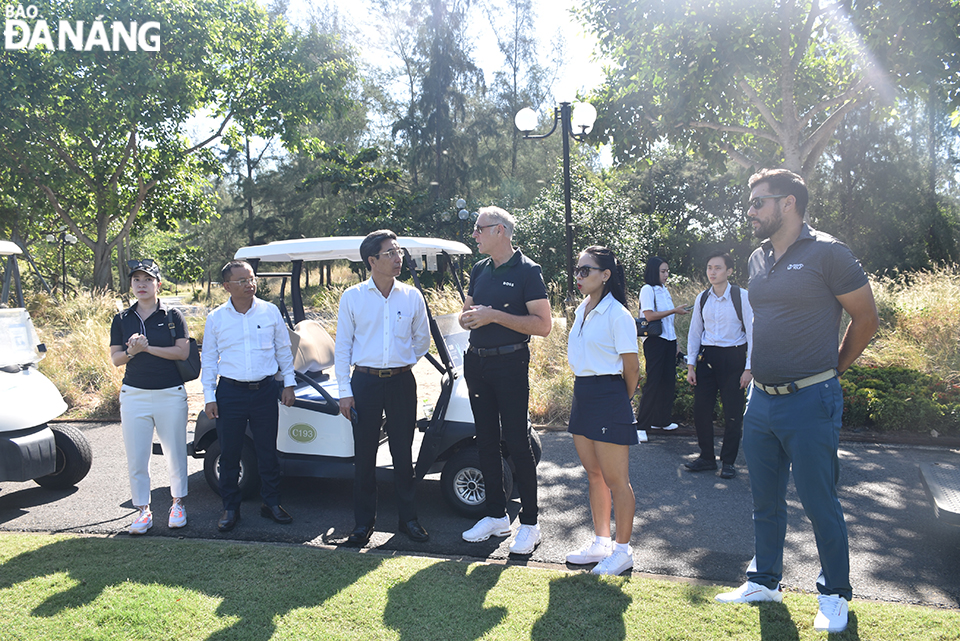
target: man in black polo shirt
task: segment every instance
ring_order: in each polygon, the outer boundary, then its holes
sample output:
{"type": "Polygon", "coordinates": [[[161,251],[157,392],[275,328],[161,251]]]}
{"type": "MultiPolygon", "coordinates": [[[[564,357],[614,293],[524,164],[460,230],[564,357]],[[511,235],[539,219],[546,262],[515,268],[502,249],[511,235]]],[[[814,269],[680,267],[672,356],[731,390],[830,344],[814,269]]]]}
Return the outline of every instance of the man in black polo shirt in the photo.
{"type": "Polygon", "coordinates": [[[846,527],[837,489],[839,474],[838,446],[843,404],[838,375],[848,368],[868,344],[878,326],[878,315],[868,278],[848,247],[833,237],[810,228],[803,220],[809,194],[801,176],[784,169],[767,170],[754,174],[749,181],[751,192],[747,213],[756,236],[764,241],[749,259],[750,302],[754,311],[752,369],[754,379],[743,422],[743,448],[749,472],[754,505],[755,557],[747,571],[747,581],[737,590],[717,595],[717,601],[735,603],[782,600],[781,585],[787,510],[786,489],[792,467],[795,488],[815,534],[821,569],[816,585],[820,594],[815,630],[841,633],[846,627],[852,590],[849,580],[849,548],[846,527]],[[841,343],[838,338],[842,311],[846,310],[852,318],[841,343]]]}
{"type": "Polygon", "coordinates": [[[489,256],[474,267],[460,319],[461,327],[470,330],[470,345],[464,359],[464,375],[469,391],[486,494],[486,516],[462,535],[465,540],[475,542],[487,540],[491,536],[507,536],[511,533],[502,478],[501,440],[505,441],[515,466],[514,474],[521,498],[520,527],[509,551],[516,554],[531,554],[539,543],[536,464],[527,427],[529,388],[528,372],[529,358],[528,342],[531,335],[548,336],[552,326],[551,311],[540,267],[511,245],[515,219],[501,208],[488,207],[480,210],[472,235],[478,245],[478,251],[489,256]]]}

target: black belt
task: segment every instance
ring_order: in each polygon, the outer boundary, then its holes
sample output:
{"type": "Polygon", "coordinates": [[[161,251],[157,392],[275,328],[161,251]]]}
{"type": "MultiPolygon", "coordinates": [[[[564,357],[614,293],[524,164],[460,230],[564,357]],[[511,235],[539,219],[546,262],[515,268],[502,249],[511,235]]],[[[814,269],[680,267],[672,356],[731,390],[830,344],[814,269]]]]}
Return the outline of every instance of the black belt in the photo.
{"type": "Polygon", "coordinates": [[[356,365],[353,372],[359,372],[369,374],[381,378],[387,378],[412,370],[413,365],[402,366],[404,367],[380,369],[356,365]]]}
{"type": "Polygon", "coordinates": [[[258,390],[261,386],[266,384],[275,379],[272,375],[258,381],[249,382],[232,379],[224,376],[220,376],[220,380],[231,384],[235,386],[251,390],[258,390]]]}
{"type": "Polygon", "coordinates": [[[520,343],[496,347],[484,348],[478,348],[471,345],[468,347],[468,351],[482,357],[488,357],[509,354],[527,348],[527,343],[520,343]]]}
{"type": "Polygon", "coordinates": [[[576,379],[581,380],[586,380],[599,379],[601,380],[608,379],[612,381],[623,381],[623,376],[619,374],[614,375],[602,375],[580,376],[575,377],[576,379]]]}

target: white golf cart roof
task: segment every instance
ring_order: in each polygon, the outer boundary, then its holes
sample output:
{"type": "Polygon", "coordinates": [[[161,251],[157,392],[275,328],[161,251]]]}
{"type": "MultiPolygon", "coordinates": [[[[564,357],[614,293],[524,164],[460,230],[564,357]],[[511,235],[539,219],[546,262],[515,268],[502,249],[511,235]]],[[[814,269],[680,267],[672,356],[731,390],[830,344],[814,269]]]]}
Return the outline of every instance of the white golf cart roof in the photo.
{"type": "Polygon", "coordinates": [[[22,254],[21,248],[16,244],[10,241],[6,241],[0,240],[0,256],[17,255],[22,254]]]}
{"type": "MultiPolygon", "coordinates": [[[[237,251],[234,258],[238,260],[258,259],[265,262],[291,262],[296,260],[311,261],[322,261],[344,259],[360,263],[360,245],[365,238],[361,236],[309,238],[276,241],[264,245],[244,247],[237,251]]],[[[433,257],[445,252],[449,255],[468,255],[472,253],[471,249],[461,242],[434,238],[398,237],[398,243],[414,257],[422,256],[433,257]]]]}

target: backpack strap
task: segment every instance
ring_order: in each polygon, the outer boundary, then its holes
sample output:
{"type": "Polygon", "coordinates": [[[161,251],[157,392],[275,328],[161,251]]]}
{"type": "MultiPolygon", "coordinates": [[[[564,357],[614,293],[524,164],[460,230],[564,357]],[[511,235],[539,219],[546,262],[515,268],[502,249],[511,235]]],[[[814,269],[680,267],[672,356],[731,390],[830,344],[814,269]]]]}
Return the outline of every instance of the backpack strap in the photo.
{"type": "MultiPolygon", "coordinates": [[[[742,303],[740,289],[738,286],[731,284],[731,299],[737,316],[741,323],[742,328],[746,331],[745,324],[743,320],[742,303]]],[[[703,322],[703,310],[711,288],[708,288],[701,294],[700,307],[701,322],[703,322]]]]}

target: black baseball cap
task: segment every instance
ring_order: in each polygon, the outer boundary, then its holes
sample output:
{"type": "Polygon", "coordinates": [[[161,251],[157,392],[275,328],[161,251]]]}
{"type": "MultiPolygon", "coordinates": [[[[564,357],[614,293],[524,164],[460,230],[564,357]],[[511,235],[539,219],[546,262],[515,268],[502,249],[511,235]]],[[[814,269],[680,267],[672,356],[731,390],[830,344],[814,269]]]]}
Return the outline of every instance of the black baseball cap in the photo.
{"type": "Polygon", "coordinates": [[[152,259],[142,259],[138,260],[129,260],[127,263],[131,277],[137,271],[141,271],[153,277],[160,282],[161,278],[161,274],[158,264],[152,259]]]}

